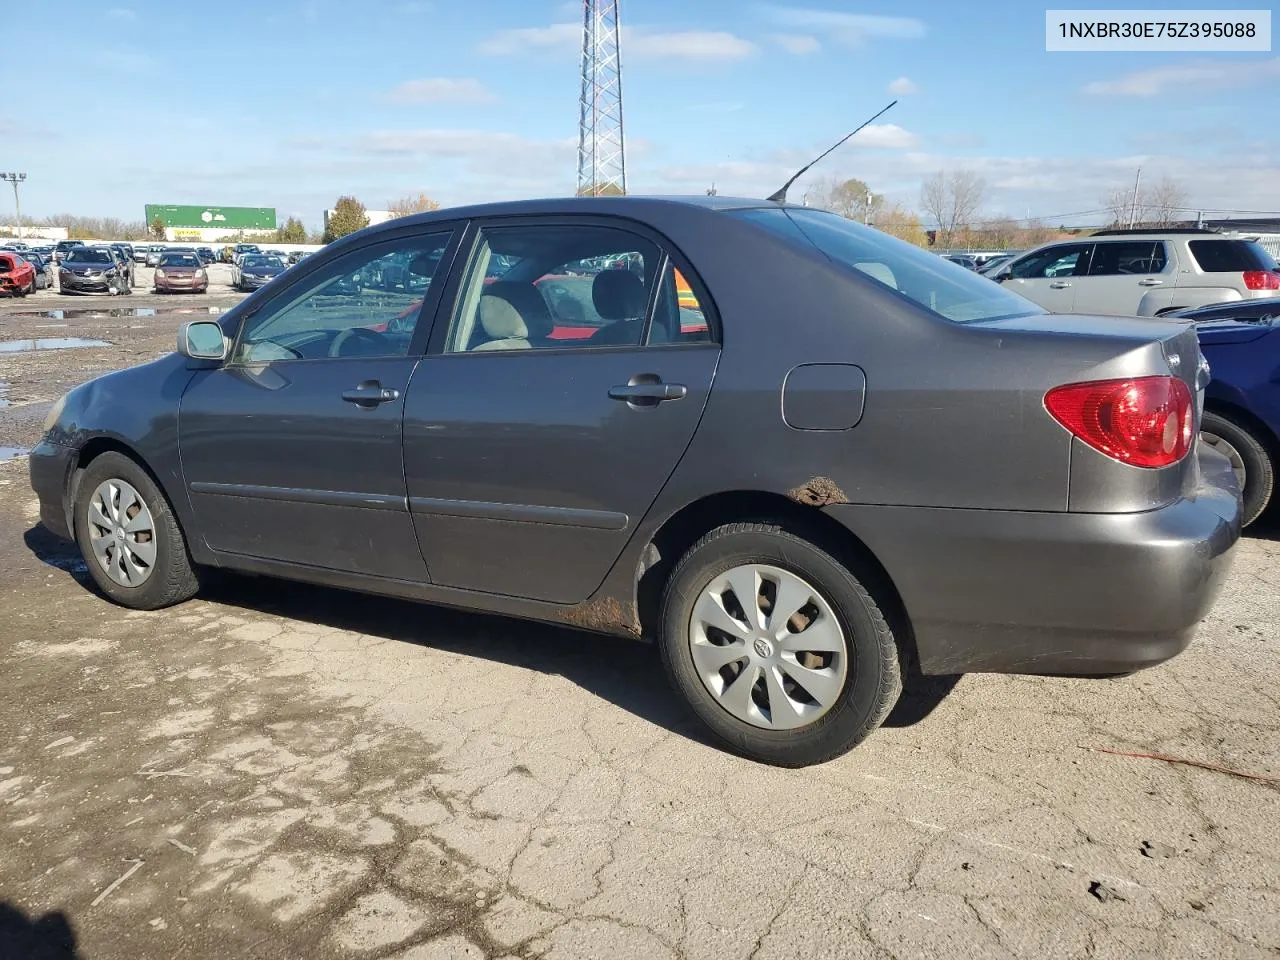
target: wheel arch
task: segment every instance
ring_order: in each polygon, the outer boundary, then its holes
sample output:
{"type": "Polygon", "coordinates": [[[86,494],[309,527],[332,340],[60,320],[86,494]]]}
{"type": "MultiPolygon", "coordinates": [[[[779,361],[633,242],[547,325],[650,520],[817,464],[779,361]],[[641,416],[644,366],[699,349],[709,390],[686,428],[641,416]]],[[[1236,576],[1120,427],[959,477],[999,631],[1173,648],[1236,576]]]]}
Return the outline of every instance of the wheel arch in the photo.
{"type": "Polygon", "coordinates": [[[1280,469],[1280,437],[1260,418],[1246,408],[1229,400],[1206,396],[1204,412],[1212,413],[1232,422],[1241,429],[1253,435],[1271,457],[1276,467],[1280,469]]]}
{"type": "Polygon", "coordinates": [[[89,438],[78,450],[76,461],[68,475],[67,488],[64,503],[67,514],[68,530],[75,534],[75,524],[74,507],[83,475],[90,464],[104,453],[117,452],[136,463],[149,477],[165,498],[171,513],[178,519],[174,506],[174,499],[157,473],[135,449],[119,438],[108,435],[98,435],[89,438]]]}
{"type": "Polygon", "coordinates": [[[745,490],[714,493],[687,504],[664,521],[641,551],[636,571],[636,609],[642,636],[655,637],[660,623],[663,588],[681,557],[706,533],[728,523],[756,521],[774,522],[828,552],[859,578],[876,599],[899,640],[901,650],[914,663],[916,655],[915,640],[907,612],[895,584],[880,561],[855,533],[819,508],[803,505],[779,493],[745,490]]]}

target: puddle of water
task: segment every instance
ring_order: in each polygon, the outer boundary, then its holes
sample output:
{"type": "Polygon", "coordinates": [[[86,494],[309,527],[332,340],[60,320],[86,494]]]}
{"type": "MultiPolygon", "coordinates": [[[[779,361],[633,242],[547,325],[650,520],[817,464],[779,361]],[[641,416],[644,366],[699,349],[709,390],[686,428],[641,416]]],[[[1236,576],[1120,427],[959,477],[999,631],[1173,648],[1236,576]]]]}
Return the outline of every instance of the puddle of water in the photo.
{"type": "Polygon", "coordinates": [[[192,314],[207,315],[218,315],[230,308],[218,306],[191,307],[187,306],[176,306],[172,307],[135,307],[60,309],[38,312],[17,312],[6,315],[11,316],[36,317],[57,320],[65,320],[95,318],[145,318],[166,315],[192,314]]]}
{"type": "Polygon", "coordinates": [[[20,457],[25,456],[30,452],[29,448],[12,446],[0,446],[0,462],[11,460],[20,457]]]}
{"type": "Polygon", "coordinates": [[[0,381],[0,409],[10,405],[10,401],[8,397],[10,386],[8,383],[0,381]]]}
{"type": "Polygon", "coordinates": [[[40,324],[34,325],[39,329],[48,329],[65,328],[69,325],[65,323],[53,323],[49,324],[40,324]]]}
{"type": "Polygon", "coordinates": [[[90,347],[106,346],[111,345],[106,341],[75,337],[50,337],[8,341],[0,341],[0,353],[12,353],[90,347]]]}

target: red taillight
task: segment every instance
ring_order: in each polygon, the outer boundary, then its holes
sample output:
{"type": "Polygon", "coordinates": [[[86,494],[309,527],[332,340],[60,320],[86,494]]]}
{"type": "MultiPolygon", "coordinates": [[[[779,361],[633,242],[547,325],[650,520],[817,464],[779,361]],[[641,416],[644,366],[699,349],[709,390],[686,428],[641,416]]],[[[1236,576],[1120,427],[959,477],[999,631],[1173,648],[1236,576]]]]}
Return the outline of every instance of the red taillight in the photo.
{"type": "Polygon", "coordinates": [[[1280,290],[1280,271],[1255,270],[1243,272],[1243,278],[1246,288],[1250,290],[1280,290]]]}
{"type": "Polygon", "coordinates": [[[1191,392],[1183,380],[1170,376],[1153,376],[1140,378],[1097,381],[1065,385],[1049,390],[1044,399],[1045,407],[1052,416],[1075,436],[1106,455],[1134,466],[1156,468],[1176,463],[1190,450],[1193,439],[1194,414],[1191,392]]]}

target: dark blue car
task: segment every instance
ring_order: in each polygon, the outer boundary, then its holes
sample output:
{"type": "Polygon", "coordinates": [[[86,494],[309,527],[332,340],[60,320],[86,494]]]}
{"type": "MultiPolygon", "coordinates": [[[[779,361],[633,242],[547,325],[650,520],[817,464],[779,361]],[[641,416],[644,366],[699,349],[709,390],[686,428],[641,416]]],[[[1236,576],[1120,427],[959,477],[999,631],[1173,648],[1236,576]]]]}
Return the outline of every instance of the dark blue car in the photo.
{"type": "Polygon", "coordinates": [[[1229,458],[1243,491],[1244,508],[1243,521],[1247,526],[1267,509],[1274,490],[1276,465],[1280,462],[1280,298],[1229,302],[1180,311],[1171,315],[1195,320],[1202,350],[1211,367],[1212,380],[1206,391],[1202,438],[1229,458]]]}

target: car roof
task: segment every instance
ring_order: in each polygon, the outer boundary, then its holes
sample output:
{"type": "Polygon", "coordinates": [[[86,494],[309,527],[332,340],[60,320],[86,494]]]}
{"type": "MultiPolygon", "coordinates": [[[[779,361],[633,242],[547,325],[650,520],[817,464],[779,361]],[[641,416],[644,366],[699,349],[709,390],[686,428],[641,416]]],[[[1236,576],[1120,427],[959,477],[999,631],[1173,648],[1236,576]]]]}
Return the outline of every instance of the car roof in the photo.
{"type": "Polygon", "coordinates": [[[392,227],[409,223],[510,215],[597,214],[631,216],[643,219],[647,213],[676,206],[713,211],[780,207],[785,205],[757,199],[714,196],[631,196],[565,197],[506,201],[452,207],[388,221],[375,227],[392,227]]]}

